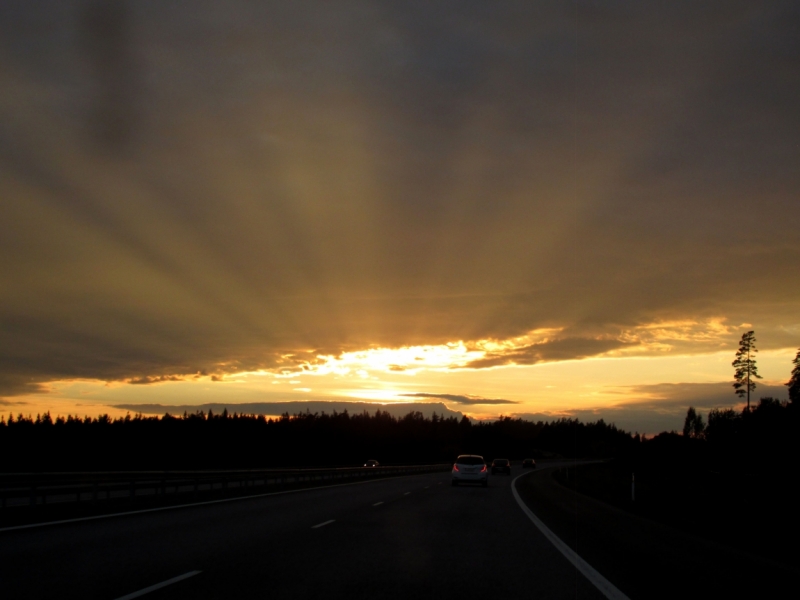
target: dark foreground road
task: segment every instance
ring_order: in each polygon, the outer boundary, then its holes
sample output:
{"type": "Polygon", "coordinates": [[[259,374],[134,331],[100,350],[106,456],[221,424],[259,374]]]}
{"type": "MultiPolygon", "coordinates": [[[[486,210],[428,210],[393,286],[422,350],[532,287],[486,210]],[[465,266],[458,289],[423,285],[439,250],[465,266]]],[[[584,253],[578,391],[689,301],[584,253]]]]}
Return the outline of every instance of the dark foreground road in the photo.
{"type": "Polygon", "coordinates": [[[165,598],[477,598],[597,599],[603,597],[546,539],[519,508],[510,490],[511,476],[492,476],[489,488],[450,486],[449,473],[437,473],[159,512],[0,533],[0,579],[3,598],[73,598],[114,600],[186,574],[186,578],[138,597],[154,600],[165,598]]]}

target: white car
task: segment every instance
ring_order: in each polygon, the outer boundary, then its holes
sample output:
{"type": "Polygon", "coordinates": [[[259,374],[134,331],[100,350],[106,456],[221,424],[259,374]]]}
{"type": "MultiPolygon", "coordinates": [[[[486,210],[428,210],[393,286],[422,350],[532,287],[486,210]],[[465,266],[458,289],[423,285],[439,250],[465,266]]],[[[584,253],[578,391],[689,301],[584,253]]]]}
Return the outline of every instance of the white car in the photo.
{"type": "Polygon", "coordinates": [[[482,456],[476,455],[460,455],[456,460],[452,470],[452,485],[456,486],[463,482],[481,483],[484,487],[488,486],[489,470],[482,456]]]}

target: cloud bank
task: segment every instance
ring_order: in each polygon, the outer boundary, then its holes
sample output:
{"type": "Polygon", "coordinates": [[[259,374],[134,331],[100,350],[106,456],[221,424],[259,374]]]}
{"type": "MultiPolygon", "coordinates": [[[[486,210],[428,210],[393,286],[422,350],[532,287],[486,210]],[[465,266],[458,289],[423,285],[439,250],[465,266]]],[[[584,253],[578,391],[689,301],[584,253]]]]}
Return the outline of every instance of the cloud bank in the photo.
{"type": "MultiPolygon", "coordinates": [[[[0,396],[42,391],[47,381],[80,378],[143,383],[265,369],[364,348],[512,339],[538,329],[558,329],[560,339],[489,353],[470,367],[529,364],[625,351],[638,344],[625,333],[657,323],[677,321],[751,323],[764,347],[800,346],[800,244],[799,223],[800,55],[797,5],[778,1],[733,6],[726,2],[468,2],[196,2],[170,5],[155,0],[100,2],[14,0],[0,5],[0,360],[0,396]]],[[[683,351],[708,350],[709,343],[685,339],[683,351]]],[[[714,342],[735,348],[735,332],[714,342]]]]}
{"type": "Polygon", "coordinates": [[[453,394],[429,393],[419,392],[421,393],[405,393],[400,395],[405,397],[422,398],[438,398],[455,404],[464,405],[494,405],[517,404],[520,402],[503,399],[493,399],[474,396],[453,394]]]}

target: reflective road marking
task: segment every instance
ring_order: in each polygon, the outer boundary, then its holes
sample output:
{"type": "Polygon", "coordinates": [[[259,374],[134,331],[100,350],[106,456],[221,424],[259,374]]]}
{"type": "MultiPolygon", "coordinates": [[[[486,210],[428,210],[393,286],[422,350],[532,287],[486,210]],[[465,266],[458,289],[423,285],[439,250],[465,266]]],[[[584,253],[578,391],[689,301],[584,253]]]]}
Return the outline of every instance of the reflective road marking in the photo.
{"type": "Polygon", "coordinates": [[[199,571],[192,571],[143,589],[118,598],[115,600],[131,600],[167,586],[189,578],[202,572],[198,570],[199,571]]]}
{"type": "Polygon", "coordinates": [[[332,519],[318,524],[311,527],[312,528],[319,528],[335,522],[336,521],[332,519]]]}
{"type": "Polygon", "coordinates": [[[522,510],[533,523],[558,550],[609,600],[629,600],[627,596],[617,588],[590,565],[549,529],[528,507],[521,498],[516,489],[516,481],[525,474],[516,477],[511,483],[513,495],[522,510]]]}

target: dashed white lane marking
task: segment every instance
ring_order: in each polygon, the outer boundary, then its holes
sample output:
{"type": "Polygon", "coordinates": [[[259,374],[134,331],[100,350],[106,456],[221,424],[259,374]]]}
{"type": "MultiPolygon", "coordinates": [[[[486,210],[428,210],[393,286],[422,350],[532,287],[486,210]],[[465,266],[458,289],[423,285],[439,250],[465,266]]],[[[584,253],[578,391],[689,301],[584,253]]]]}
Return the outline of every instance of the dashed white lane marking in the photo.
{"type": "Polygon", "coordinates": [[[411,494],[411,492],[405,492],[404,495],[406,495],[406,496],[411,494]]]}
{"type": "Polygon", "coordinates": [[[382,505],[384,503],[383,501],[379,501],[379,502],[373,504],[372,506],[374,507],[382,505]]]}
{"type": "Polygon", "coordinates": [[[143,589],[123,596],[116,599],[117,600],[131,600],[167,586],[189,578],[202,572],[198,570],[189,572],[143,589]]]}
{"type": "Polygon", "coordinates": [[[525,514],[555,547],[609,600],[629,600],[627,596],[617,588],[583,559],[544,524],[528,507],[521,498],[516,488],[516,481],[524,475],[518,475],[511,483],[512,492],[515,499],[525,514]]]}
{"type": "Polygon", "coordinates": [[[331,519],[313,526],[310,528],[314,529],[322,527],[332,523],[336,521],[332,519],[331,519]]]}

